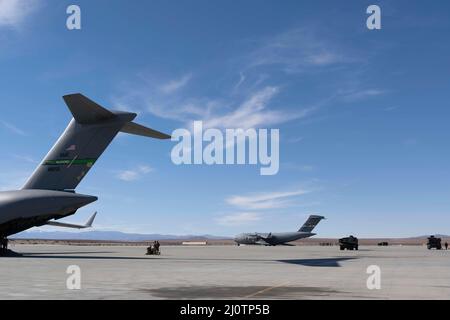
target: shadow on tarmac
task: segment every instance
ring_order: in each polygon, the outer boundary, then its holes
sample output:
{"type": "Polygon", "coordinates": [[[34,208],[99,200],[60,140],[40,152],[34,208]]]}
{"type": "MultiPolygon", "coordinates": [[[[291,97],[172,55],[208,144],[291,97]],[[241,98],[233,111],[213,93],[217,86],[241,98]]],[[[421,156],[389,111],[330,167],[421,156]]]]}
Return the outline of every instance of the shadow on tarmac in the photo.
{"type": "Polygon", "coordinates": [[[255,262],[278,262],[311,267],[341,267],[340,262],[357,259],[357,257],[339,257],[312,259],[285,259],[281,260],[269,259],[263,259],[221,258],[177,258],[160,256],[156,257],[142,256],[143,257],[131,256],[98,256],[98,254],[113,254],[116,252],[110,251],[94,251],[50,252],[19,253],[9,250],[7,255],[1,257],[9,258],[53,259],[62,259],[99,260],[149,260],[158,259],[185,262],[255,262]]]}
{"type": "Polygon", "coordinates": [[[329,296],[340,292],[326,288],[307,287],[291,286],[188,286],[183,287],[172,287],[153,289],[142,289],[141,291],[149,293],[152,296],[165,299],[237,299],[253,299],[257,298],[270,299],[297,299],[304,298],[307,296],[329,296]]]}
{"type": "Polygon", "coordinates": [[[287,263],[305,266],[316,267],[341,267],[340,263],[338,262],[352,260],[357,259],[354,257],[349,257],[345,258],[339,257],[341,258],[332,258],[310,259],[299,259],[283,260],[279,260],[277,261],[287,263]]]}

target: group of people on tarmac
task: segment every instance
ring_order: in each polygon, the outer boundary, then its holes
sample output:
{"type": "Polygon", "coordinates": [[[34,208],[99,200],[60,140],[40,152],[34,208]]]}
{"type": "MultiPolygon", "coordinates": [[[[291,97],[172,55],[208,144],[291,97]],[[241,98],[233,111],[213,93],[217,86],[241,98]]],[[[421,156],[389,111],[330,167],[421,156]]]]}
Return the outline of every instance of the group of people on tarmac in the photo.
{"type": "Polygon", "coordinates": [[[159,241],[155,240],[147,249],[147,254],[160,254],[160,245],[159,241]]]}

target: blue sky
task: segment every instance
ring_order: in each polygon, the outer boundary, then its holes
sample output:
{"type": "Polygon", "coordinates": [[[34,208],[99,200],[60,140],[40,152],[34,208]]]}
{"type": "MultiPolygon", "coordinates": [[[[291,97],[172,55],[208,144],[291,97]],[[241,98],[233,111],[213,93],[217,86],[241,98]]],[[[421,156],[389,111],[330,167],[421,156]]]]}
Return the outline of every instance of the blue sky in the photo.
{"type": "Polygon", "coordinates": [[[0,186],[2,190],[20,188],[65,128],[71,117],[61,98],[64,94],[80,92],[106,107],[139,112],[138,122],[169,133],[178,128],[189,128],[195,119],[218,124],[221,129],[229,126],[244,127],[249,125],[249,116],[238,116],[244,105],[252,110],[251,124],[257,128],[280,128],[280,172],[273,176],[260,176],[258,166],[175,166],[169,158],[174,143],[121,135],[117,138],[76,191],[98,196],[100,200],[66,220],[83,222],[93,211],[99,211],[96,229],[146,233],[233,235],[239,232],[296,230],[310,213],[326,215],[327,219],[317,229],[321,236],[339,236],[352,233],[361,236],[408,236],[450,232],[450,160],[449,141],[450,5],[447,1],[282,1],[133,1],[104,0],[86,1],[0,0],[0,143],[2,147],[0,186]],[[370,31],[366,28],[366,9],[371,3],[380,5],[382,12],[382,30],[370,31]],[[80,5],[82,14],[82,30],[69,31],[66,27],[66,7],[71,4],[80,5]]]}

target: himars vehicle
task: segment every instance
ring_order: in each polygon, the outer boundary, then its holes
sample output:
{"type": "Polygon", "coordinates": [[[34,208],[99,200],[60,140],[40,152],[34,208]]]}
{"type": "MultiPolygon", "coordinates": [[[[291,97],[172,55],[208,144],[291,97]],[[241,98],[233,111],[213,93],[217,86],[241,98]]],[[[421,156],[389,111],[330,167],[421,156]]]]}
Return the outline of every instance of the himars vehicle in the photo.
{"type": "Polygon", "coordinates": [[[285,245],[290,242],[304,238],[306,238],[316,235],[312,232],[316,225],[325,217],[316,215],[311,215],[300,229],[296,232],[272,233],[247,233],[241,234],[235,237],[235,242],[239,245],[243,244],[248,245],[263,245],[268,246],[285,245]]]}
{"type": "Polygon", "coordinates": [[[359,246],[359,243],[358,238],[357,238],[352,235],[351,235],[348,237],[340,238],[339,241],[340,250],[346,250],[344,249],[351,250],[358,250],[359,246]]]}
{"type": "Polygon", "coordinates": [[[433,249],[433,248],[437,250],[441,250],[442,249],[441,238],[436,237],[432,235],[433,236],[428,237],[427,247],[429,250],[433,249]]]}
{"type": "Polygon", "coordinates": [[[76,188],[117,134],[121,132],[160,139],[170,139],[169,135],[153,130],[132,122],[138,114],[133,113],[107,110],[81,94],[71,94],[63,97],[73,117],[67,128],[25,184],[21,190],[0,192],[0,237],[2,244],[7,244],[7,237],[14,234],[36,226],[49,225],[74,228],[83,228],[91,226],[95,215],[91,217],[86,225],[82,226],[54,221],[74,214],[79,209],[97,200],[95,196],[79,194],[75,192],[76,188]]]}

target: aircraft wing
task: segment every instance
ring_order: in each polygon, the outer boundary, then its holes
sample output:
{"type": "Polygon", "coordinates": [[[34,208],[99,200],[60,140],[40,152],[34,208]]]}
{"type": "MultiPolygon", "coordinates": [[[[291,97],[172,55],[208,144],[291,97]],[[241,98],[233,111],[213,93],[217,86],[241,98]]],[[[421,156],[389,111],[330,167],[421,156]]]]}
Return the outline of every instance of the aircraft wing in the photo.
{"type": "Polygon", "coordinates": [[[78,229],[84,229],[92,227],[93,222],[97,214],[97,212],[95,212],[89,219],[85,225],[79,225],[67,223],[60,222],[54,221],[50,221],[45,224],[48,225],[59,227],[62,227],[78,229]]]}
{"type": "Polygon", "coordinates": [[[272,237],[272,233],[257,233],[256,235],[261,239],[266,240],[271,238],[272,237]]]}
{"type": "Polygon", "coordinates": [[[257,237],[257,241],[256,239],[255,243],[263,245],[270,245],[269,239],[272,237],[272,233],[266,234],[257,233],[256,235],[257,237]]]}

